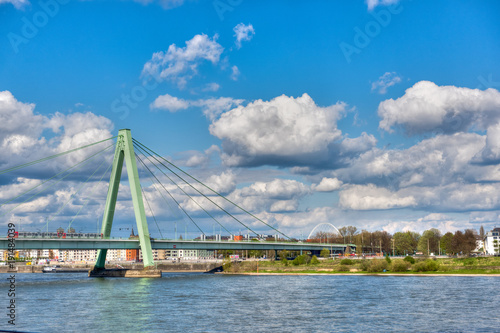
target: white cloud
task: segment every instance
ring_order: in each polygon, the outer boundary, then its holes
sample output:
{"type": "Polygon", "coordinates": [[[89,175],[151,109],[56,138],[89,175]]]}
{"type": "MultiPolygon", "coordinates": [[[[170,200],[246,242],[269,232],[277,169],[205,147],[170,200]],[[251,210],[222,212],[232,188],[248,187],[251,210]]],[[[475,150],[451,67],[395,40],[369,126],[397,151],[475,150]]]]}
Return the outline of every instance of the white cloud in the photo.
{"type": "Polygon", "coordinates": [[[232,69],[232,72],[230,76],[230,77],[232,80],[237,81],[240,74],[240,72],[237,66],[232,66],[231,71],[232,69]]]}
{"type": "Polygon", "coordinates": [[[345,104],[340,102],[334,105],[326,107],[318,107],[309,95],[305,94],[303,96],[295,98],[283,95],[268,101],[257,100],[245,106],[241,106],[224,113],[210,125],[210,133],[223,141],[223,153],[222,157],[227,165],[235,166],[249,165],[291,163],[302,164],[310,162],[313,157],[325,161],[329,145],[341,137],[341,131],[337,129],[337,121],[345,110],[345,104]]]}
{"type": "Polygon", "coordinates": [[[235,43],[238,49],[242,47],[242,41],[250,41],[255,33],[253,26],[250,24],[246,25],[242,23],[240,23],[234,27],[233,30],[235,32],[234,37],[235,35],[236,39],[235,43]]]}
{"type": "Polygon", "coordinates": [[[230,170],[221,173],[220,175],[213,175],[206,179],[205,184],[216,191],[220,193],[225,194],[230,192],[234,190],[236,186],[236,178],[234,174],[230,170]]]}
{"type": "Polygon", "coordinates": [[[466,130],[472,127],[483,130],[487,129],[492,124],[496,124],[500,119],[500,92],[492,88],[482,91],[478,89],[461,88],[453,86],[438,86],[432,82],[426,81],[421,81],[405,91],[405,95],[396,100],[390,99],[379,103],[378,112],[381,119],[379,125],[382,130],[393,132],[392,126],[402,126],[408,134],[415,134],[433,131],[447,133],[453,133],[466,130]]]}
{"type": "Polygon", "coordinates": [[[163,109],[171,112],[175,112],[180,110],[184,110],[190,107],[200,107],[203,111],[204,114],[208,119],[213,120],[218,117],[221,113],[239,105],[245,101],[244,100],[225,97],[194,100],[184,100],[167,94],[158,97],[150,106],[151,109],[163,109]]]}
{"type": "Polygon", "coordinates": [[[197,72],[198,66],[204,61],[208,61],[215,65],[219,62],[222,53],[224,49],[217,41],[218,34],[211,38],[204,34],[196,35],[190,40],[186,41],[186,47],[178,47],[174,44],[171,44],[166,52],[161,51],[154,53],[151,59],[144,66],[142,73],[142,77],[152,76],[159,80],[170,80],[178,85],[179,88],[184,88],[187,83],[197,72]]]}
{"type": "Polygon", "coordinates": [[[190,102],[170,95],[168,94],[158,96],[155,100],[150,106],[151,109],[163,109],[172,112],[176,112],[180,110],[184,110],[188,108],[190,106],[190,102]]]}
{"type": "Polygon", "coordinates": [[[417,205],[416,199],[411,195],[406,195],[401,192],[392,192],[385,188],[378,187],[373,184],[369,184],[367,185],[353,185],[340,192],[339,197],[339,206],[345,209],[363,210],[392,209],[397,208],[412,207],[417,205]]]}
{"type": "Polygon", "coordinates": [[[29,4],[31,3],[27,0],[0,0],[0,5],[4,4],[8,4],[8,3],[12,4],[15,8],[20,9],[29,4]]]}
{"type": "Polygon", "coordinates": [[[213,92],[219,91],[220,85],[214,82],[213,82],[205,85],[205,87],[201,90],[206,92],[208,91],[213,92]]]}
{"type": "Polygon", "coordinates": [[[366,0],[367,6],[368,6],[368,10],[372,11],[375,7],[383,5],[385,6],[395,4],[399,2],[401,0],[366,0]]]}
{"type": "Polygon", "coordinates": [[[314,185],[313,184],[312,189],[319,192],[331,192],[340,189],[343,183],[339,180],[336,178],[329,178],[323,177],[321,181],[318,185],[314,185]]]}
{"type": "Polygon", "coordinates": [[[394,72],[387,72],[383,74],[383,75],[379,77],[378,81],[372,83],[371,91],[378,90],[379,95],[380,94],[386,94],[387,92],[387,88],[401,82],[401,77],[400,77],[394,72]]]}

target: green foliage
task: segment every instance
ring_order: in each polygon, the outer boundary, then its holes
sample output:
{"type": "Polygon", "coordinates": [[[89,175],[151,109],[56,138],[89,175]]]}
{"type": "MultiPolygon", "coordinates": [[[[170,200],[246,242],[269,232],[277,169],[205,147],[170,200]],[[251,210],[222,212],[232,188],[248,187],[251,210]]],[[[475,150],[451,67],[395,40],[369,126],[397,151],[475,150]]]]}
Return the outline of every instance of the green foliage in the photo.
{"type": "Polygon", "coordinates": [[[282,263],[286,266],[288,266],[288,261],[287,259],[288,255],[288,251],[286,250],[281,250],[283,251],[279,251],[278,254],[282,263]]]}
{"type": "Polygon", "coordinates": [[[309,263],[311,259],[310,258],[308,255],[304,254],[296,257],[292,262],[292,264],[296,266],[301,265],[305,265],[309,263]]]}
{"type": "Polygon", "coordinates": [[[410,256],[406,256],[403,260],[411,264],[415,264],[415,260],[414,258],[410,256]]]}
{"type": "Polygon", "coordinates": [[[439,265],[436,261],[428,259],[428,260],[423,261],[415,264],[412,269],[417,272],[436,271],[439,269],[439,265]]]}
{"type": "Polygon", "coordinates": [[[370,264],[369,260],[364,259],[362,260],[361,260],[359,265],[359,269],[363,271],[367,271],[370,265],[370,264]]]}
{"type": "Polygon", "coordinates": [[[388,264],[391,264],[391,260],[388,254],[386,254],[385,259],[388,264]]]}
{"type": "Polygon", "coordinates": [[[330,257],[330,252],[327,248],[323,248],[320,253],[320,256],[324,258],[326,258],[330,257]]]}
{"type": "Polygon", "coordinates": [[[468,266],[475,265],[477,263],[475,259],[473,258],[464,258],[462,262],[464,266],[468,266]]]}
{"type": "Polygon", "coordinates": [[[406,272],[411,265],[409,262],[399,259],[397,259],[392,262],[390,270],[394,272],[406,272]]]}
{"type": "Polygon", "coordinates": [[[340,265],[354,265],[355,263],[355,261],[350,259],[343,259],[340,261],[340,265]]]}
{"type": "Polygon", "coordinates": [[[346,272],[350,271],[350,268],[349,267],[344,265],[341,265],[337,267],[336,270],[340,272],[346,272]]]}
{"type": "Polygon", "coordinates": [[[388,263],[384,260],[372,260],[371,264],[370,265],[367,270],[369,272],[382,272],[388,268],[388,263]]]}
{"type": "Polygon", "coordinates": [[[310,263],[312,265],[316,265],[320,263],[320,262],[316,256],[315,255],[311,258],[310,263]]]}
{"type": "Polygon", "coordinates": [[[230,259],[228,258],[223,261],[223,265],[222,265],[224,273],[225,272],[230,272],[232,268],[232,263],[230,259]]]}
{"type": "Polygon", "coordinates": [[[431,252],[438,253],[439,251],[439,242],[441,238],[441,234],[439,230],[434,228],[427,230],[423,233],[418,242],[418,246],[417,247],[419,251],[423,253],[427,256],[430,255],[429,251],[431,252]]]}

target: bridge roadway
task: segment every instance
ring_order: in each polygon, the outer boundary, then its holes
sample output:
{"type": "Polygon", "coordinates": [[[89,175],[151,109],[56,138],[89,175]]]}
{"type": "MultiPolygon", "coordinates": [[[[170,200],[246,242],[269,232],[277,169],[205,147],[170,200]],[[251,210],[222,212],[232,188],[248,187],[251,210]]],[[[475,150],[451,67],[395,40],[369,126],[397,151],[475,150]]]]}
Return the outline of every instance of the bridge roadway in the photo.
{"type": "MultiPolygon", "coordinates": [[[[289,250],[296,251],[300,250],[307,251],[315,250],[317,251],[326,248],[335,252],[343,252],[347,246],[355,249],[355,244],[325,244],[301,242],[295,242],[243,241],[203,241],[181,240],[151,240],[152,249],[175,249],[198,250],[289,250]]],[[[140,249],[139,240],[121,239],[61,239],[39,238],[14,238],[15,250],[42,249],[65,249],[69,250],[76,249],[140,249]]],[[[9,249],[9,238],[0,238],[0,249],[3,250],[9,249]]]]}

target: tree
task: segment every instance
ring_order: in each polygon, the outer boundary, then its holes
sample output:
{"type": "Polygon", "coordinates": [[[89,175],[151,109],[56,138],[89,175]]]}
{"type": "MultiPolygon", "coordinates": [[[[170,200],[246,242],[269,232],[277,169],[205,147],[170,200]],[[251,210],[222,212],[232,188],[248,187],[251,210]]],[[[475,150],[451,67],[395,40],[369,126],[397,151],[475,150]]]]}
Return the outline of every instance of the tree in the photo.
{"type": "Polygon", "coordinates": [[[446,234],[441,237],[440,246],[442,251],[447,254],[451,254],[453,253],[451,245],[452,240],[454,236],[453,233],[449,232],[446,233],[446,234]]]}
{"type": "Polygon", "coordinates": [[[408,231],[406,232],[396,232],[393,236],[395,249],[396,253],[400,255],[407,254],[413,254],[417,249],[419,239],[421,235],[415,232],[408,231]]]}
{"type": "Polygon", "coordinates": [[[439,242],[441,238],[441,234],[439,230],[434,228],[431,229],[427,230],[426,230],[420,238],[418,242],[418,250],[428,256],[430,253],[435,252],[433,253],[439,252],[439,242]]]}
{"type": "Polygon", "coordinates": [[[470,255],[470,254],[476,247],[476,235],[473,229],[466,229],[464,235],[463,243],[462,248],[463,254],[470,255]]]}
{"type": "Polygon", "coordinates": [[[481,224],[479,231],[479,234],[482,240],[483,239],[484,241],[485,233],[484,228],[481,224]]]}
{"type": "Polygon", "coordinates": [[[454,235],[451,241],[450,248],[450,254],[454,254],[453,255],[462,253],[463,251],[463,246],[465,238],[463,233],[459,230],[457,230],[454,235]]]}
{"type": "Polygon", "coordinates": [[[320,256],[324,258],[326,258],[330,257],[330,252],[327,248],[323,248],[320,253],[320,256]]]}

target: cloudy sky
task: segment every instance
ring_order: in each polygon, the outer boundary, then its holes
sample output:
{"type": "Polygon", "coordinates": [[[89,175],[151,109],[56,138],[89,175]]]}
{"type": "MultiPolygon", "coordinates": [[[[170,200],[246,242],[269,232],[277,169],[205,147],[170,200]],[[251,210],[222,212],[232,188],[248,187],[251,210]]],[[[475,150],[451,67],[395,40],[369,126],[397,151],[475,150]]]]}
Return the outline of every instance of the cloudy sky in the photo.
{"type": "MultiPolygon", "coordinates": [[[[487,229],[500,225],[500,22],[498,1],[433,1],[417,0],[317,1],[141,0],[131,1],[0,0],[0,170],[115,136],[120,128],[130,128],[135,138],[290,237],[306,236],[319,223],[329,222],[338,227],[352,225],[362,229],[393,232],[405,230],[421,231],[434,227],[444,232],[483,226],[487,229]]],[[[0,223],[5,230],[7,222],[21,223],[23,231],[72,226],[78,231],[95,232],[103,211],[114,142],[110,141],[24,169],[0,174],[0,223]],[[96,153],[96,157],[71,174],[52,177],[96,153]],[[37,184],[29,194],[20,195],[37,184]]],[[[200,207],[217,216],[232,233],[247,232],[187,186],[175,187],[158,169],[155,173],[178,201],[159,191],[142,169],[143,189],[153,213],[146,207],[152,235],[172,235],[174,230],[200,233],[182,211],[186,210],[207,234],[218,228],[200,207]],[[195,200],[188,199],[182,192],[193,194],[195,200]]],[[[114,235],[128,235],[126,228],[134,224],[128,187],[124,180],[115,220],[114,235]]],[[[212,199],[258,232],[272,233],[259,222],[248,218],[217,198],[212,199]]]]}

